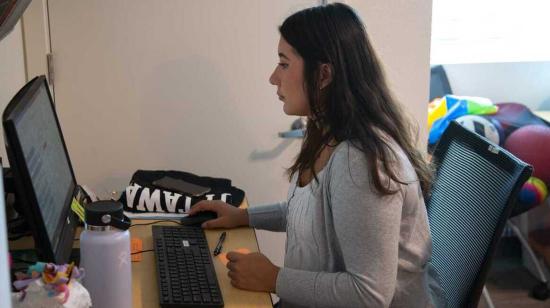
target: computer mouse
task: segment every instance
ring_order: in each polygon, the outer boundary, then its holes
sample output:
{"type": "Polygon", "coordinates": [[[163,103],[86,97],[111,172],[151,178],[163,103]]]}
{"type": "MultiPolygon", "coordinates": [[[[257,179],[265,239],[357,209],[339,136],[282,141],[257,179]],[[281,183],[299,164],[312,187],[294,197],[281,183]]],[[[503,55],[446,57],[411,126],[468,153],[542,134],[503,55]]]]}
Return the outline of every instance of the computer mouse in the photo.
{"type": "Polygon", "coordinates": [[[181,218],[180,223],[183,225],[190,225],[188,226],[196,225],[200,226],[205,221],[217,218],[217,216],[216,212],[210,211],[202,211],[192,216],[188,216],[181,218]]]}

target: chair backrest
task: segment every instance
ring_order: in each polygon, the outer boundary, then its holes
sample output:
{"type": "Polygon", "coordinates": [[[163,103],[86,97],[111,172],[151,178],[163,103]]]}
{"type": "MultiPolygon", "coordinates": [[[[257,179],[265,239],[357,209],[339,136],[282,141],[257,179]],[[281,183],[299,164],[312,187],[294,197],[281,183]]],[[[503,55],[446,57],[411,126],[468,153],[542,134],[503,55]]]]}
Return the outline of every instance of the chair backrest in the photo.
{"type": "Polygon", "coordinates": [[[436,98],[442,97],[449,94],[453,94],[451,87],[444,69],[442,65],[438,65],[431,68],[430,89],[430,93],[429,102],[436,98]]]}
{"type": "Polygon", "coordinates": [[[447,302],[448,307],[476,307],[483,288],[492,257],[506,221],[512,209],[521,186],[529,177],[532,171],[531,167],[508,152],[484,138],[464,128],[453,121],[446,130],[434,151],[432,160],[436,167],[436,174],[431,193],[427,203],[427,208],[433,244],[431,263],[437,274],[447,302]]]}

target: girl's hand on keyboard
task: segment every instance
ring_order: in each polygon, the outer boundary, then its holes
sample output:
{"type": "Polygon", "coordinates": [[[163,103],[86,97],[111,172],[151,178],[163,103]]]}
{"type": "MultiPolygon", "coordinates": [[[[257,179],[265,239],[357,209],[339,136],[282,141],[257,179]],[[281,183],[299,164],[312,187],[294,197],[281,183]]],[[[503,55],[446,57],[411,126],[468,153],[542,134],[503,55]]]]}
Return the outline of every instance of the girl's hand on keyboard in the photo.
{"type": "Polygon", "coordinates": [[[218,200],[212,201],[202,201],[191,207],[190,211],[187,213],[191,216],[199,212],[209,211],[217,213],[217,218],[204,222],[201,226],[206,229],[219,228],[232,228],[242,226],[249,226],[248,214],[247,210],[238,208],[218,200]]]}

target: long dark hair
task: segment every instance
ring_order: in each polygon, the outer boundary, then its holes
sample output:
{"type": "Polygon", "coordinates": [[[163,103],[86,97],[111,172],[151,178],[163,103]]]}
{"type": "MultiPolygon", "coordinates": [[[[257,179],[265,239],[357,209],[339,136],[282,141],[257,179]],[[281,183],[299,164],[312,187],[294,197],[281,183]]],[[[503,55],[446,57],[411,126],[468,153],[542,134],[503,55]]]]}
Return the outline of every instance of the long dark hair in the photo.
{"type": "Polygon", "coordinates": [[[389,183],[383,183],[382,174],[386,174],[391,180],[403,184],[407,184],[399,178],[394,165],[397,159],[397,155],[390,145],[387,136],[391,137],[404,151],[414,167],[424,194],[428,194],[432,177],[432,171],[422,154],[415,146],[418,130],[404,114],[399,105],[392,97],[378,59],[368,39],[364,25],[356,14],[349,6],[339,3],[335,3],[302,10],[288,17],[279,28],[281,35],[304,60],[304,86],[309,102],[311,112],[301,150],[295,162],[288,170],[291,178],[296,172],[300,173],[309,169],[317,182],[317,176],[313,167],[323,148],[333,140],[338,143],[346,140],[365,153],[372,182],[377,192],[383,195],[393,194],[398,191],[391,188],[389,183]],[[332,71],[332,82],[320,91],[319,77],[321,64],[329,64],[332,71]]]}

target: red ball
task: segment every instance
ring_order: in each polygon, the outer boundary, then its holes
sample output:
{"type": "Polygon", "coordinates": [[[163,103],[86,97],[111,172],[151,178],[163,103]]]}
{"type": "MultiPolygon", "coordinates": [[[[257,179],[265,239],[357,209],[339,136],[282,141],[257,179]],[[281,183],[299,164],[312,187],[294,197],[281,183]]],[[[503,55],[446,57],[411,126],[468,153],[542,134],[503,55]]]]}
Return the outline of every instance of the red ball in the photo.
{"type": "Polygon", "coordinates": [[[550,127],[539,125],[527,125],[516,130],[505,140],[504,147],[520,159],[533,166],[534,169],[533,176],[540,178],[543,181],[548,184],[550,183],[550,127]]]}
{"type": "Polygon", "coordinates": [[[537,188],[533,185],[532,184],[527,182],[522,187],[519,194],[518,198],[521,203],[527,205],[537,205],[541,203],[542,203],[543,199],[541,192],[537,191],[537,188]]]}

